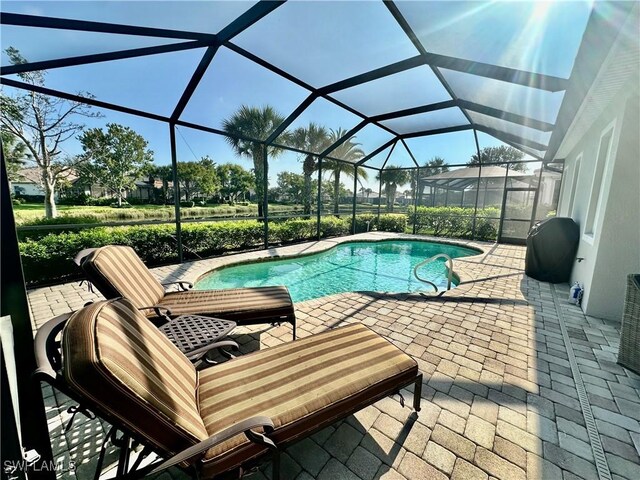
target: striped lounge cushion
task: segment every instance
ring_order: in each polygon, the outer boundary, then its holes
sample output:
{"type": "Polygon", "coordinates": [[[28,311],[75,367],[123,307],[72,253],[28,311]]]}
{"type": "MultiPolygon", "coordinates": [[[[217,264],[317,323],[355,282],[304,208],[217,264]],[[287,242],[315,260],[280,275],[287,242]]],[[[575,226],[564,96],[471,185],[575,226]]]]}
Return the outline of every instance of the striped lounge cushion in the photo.
{"type": "Polygon", "coordinates": [[[164,452],[177,452],[204,439],[208,436],[198,410],[196,395],[197,387],[197,375],[192,363],[127,300],[110,300],[95,303],[75,313],[69,320],[63,333],[63,370],[67,383],[82,396],[87,397],[97,404],[103,411],[145,438],[164,452]]]}
{"type": "MultiPolygon", "coordinates": [[[[418,371],[416,362],[392,344],[361,324],[355,324],[250,354],[199,372],[199,385],[198,392],[200,412],[209,435],[252,416],[265,415],[272,419],[276,428],[272,436],[277,442],[288,442],[306,434],[310,431],[334,422],[347,414],[372,403],[375,399],[416,378],[418,371]]],[[[231,469],[264,452],[260,446],[248,442],[244,435],[239,435],[208,451],[204,461],[204,478],[231,469]]]]}
{"type": "Polygon", "coordinates": [[[175,292],[167,293],[160,303],[164,307],[168,308],[172,312],[172,316],[191,314],[209,315],[236,321],[241,321],[247,319],[258,322],[262,320],[276,320],[281,317],[293,316],[293,306],[288,289],[283,286],[269,286],[267,287],[245,288],[218,290],[205,290],[201,291],[191,290],[184,292],[175,292]]]}
{"type": "MultiPolygon", "coordinates": [[[[106,298],[124,297],[130,300],[137,308],[156,305],[164,297],[165,289],[151,273],[133,249],[127,246],[108,245],[95,250],[85,258],[82,264],[82,268],[89,279],[106,298]]],[[[145,314],[152,315],[154,311],[148,310],[145,314]]]]}

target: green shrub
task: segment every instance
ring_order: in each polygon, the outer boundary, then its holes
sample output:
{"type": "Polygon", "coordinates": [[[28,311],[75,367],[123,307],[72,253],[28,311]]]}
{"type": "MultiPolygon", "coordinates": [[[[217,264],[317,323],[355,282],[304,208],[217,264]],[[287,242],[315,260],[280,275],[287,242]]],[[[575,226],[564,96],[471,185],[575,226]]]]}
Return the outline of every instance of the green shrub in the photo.
{"type": "Polygon", "coordinates": [[[334,217],[335,216],[329,216],[327,217],[321,217],[320,226],[321,237],[331,237],[347,235],[351,232],[351,219],[334,217]]]}
{"type": "MultiPolygon", "coordinates": [[[[79,275],[79,270],[72,260],[81,249],[114,244],[131,246],[140,256],[145,263],[151,266],[177,261],[177,243],[174,224],[163,225],[149,225],[106,227],[96,227],[78,231],[50,233],[38,238],[25,238],[20,243],[20,250],[27,283],[31,285],[55,281],[64,281],[79,275]]],[[[182,225],[182,238],[186,256],[192,259],[196,255],[204,257],[220,254],[227,251],[240,250],[257,247],[263,245],[264,224],[255,220],[230,220],[216,222],[186,223],[182,225]]],[[[316,238],[316,218],[270,222],[270,242],[275,243],[288,243],[316,238]]],[[[333,236],[349,234],[350,221],[327,216],[320,221],[321,236],[333,236]]]]}
{"type": "MultiPolygon", "coordinates": [[[[466,207],[424,207],[420,206],[415,209],[410,207],[407,214],[409,221],[416,224],[416,232],[437,236],[444,236],[458,238],[473,238],[474,208],[466,207]]],[[[475,226],[475,238],[482,240],[495,240],[497,234],[496,221],[491,217],[500,217],[500,209],[493,207],[488,207],[477,211],[475,226]]]]}
{"type": "Polygon", "coordinates": [[[377,215],[375,214],[365,213],[367,214],[360,214],[356,215],[355,222],[355,233],[360,233],[374,230],[377,226],[377,215]]]}
{"type": "Polygon", "coordinates": [[[89,206],[97,206],[110,207],[113,202],[113,198],[111,197],[105,197],[97,198],[90,196],[86,199],[85,204],[89,206]]]}
{"type": "Polygon", "coordinates": [[[295,242],[310,239],[315,237],[317,232],[315,219],[290,219],[283,221],[269,222],[269,239],[270,243],[280,243],[295,242]]]}
{"type": "Polygon", "coordinates": [[[380,216],[377,227],[379,231],[394,232],[403,233],[407,226],[407,216],[403,214],[384,214],[380,216]]]}

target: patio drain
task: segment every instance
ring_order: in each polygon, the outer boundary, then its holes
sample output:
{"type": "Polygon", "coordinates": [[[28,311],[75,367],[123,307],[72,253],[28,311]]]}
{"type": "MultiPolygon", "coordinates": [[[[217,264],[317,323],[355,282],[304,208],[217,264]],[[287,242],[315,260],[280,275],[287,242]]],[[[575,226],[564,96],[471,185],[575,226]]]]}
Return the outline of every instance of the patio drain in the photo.
{"type": "Polygon", "coordinates": [[[554,285],[551,283],[551,289],[556,310],[558,315],[561,331],[565,344],[573,377],[575,382],[578,396],[590,441],[594,457],[597,470],[600,480],[612,480],[610,469],[605,455],[603,449],[600,437],[593,415],[581,373],[578,366],[569,336],[566,328],[562,311],[554,285]]]}

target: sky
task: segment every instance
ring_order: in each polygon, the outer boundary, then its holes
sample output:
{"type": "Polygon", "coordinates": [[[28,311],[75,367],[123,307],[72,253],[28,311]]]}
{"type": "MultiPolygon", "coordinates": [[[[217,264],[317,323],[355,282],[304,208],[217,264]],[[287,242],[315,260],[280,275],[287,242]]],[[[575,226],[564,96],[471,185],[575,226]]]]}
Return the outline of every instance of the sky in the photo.
{"type": "MultiPolygon", "coordinates": [[[[590,12],[591,2],[560,1],[548,2],[396,2],[421,41],[430,52],[568,78],[590,12]]],[[[381,1],[313,2],[288,2],[232,40],[235,44],[259,56],[316,88],[419,54],[381,1]]],[[[101,100],[169,116],[204,53],[204,48],[47,71],[46,86],[71,93],[88,92],[101,100]]],[[[222,46],[217,53],[180,119],[216,128],[243,104],[255,106],[271,105],[286,118],[308,95],[309,91],[274,74],[222,46]]],[[[113,2],[3,1],[1,11],[215,33],[251,6],[252,2],[194,2],[144,1],[113,2]]],[[[3,49],[13,45],[30,61],[98,53],[172,43],[176,40],[21,27],[1,26],[2,65],[9,63],[3,49]]],[[[429,67],[420,67],[336,93],[334,97],[369,116],[451,99],[429,67]]],[[[461,98],[554,122],[564,93],[551,93],[442,69],[442,73],[461,98]]],[[[421,164],[437,155],[452,164],[466,163],[476,149],[472,131],[407,140],[408,146],[421,164]]],[[[223,137],[178,126],[177,139],[178,160],[196,160],[207,154],[218,163],[236,162],[251,169],[251,160],[238,158],[223,137]]],[[[167,124],[101,109],[102,118],[86,120],[87,127],[101,127],[110,121],[128,126],[146,138],[158,164],[170,163],[169,133],[167,124]]],[[[336,129],[351,129],[361,119],[327,100],[317,99],[290,127],[305,126],[311,121],[336,129]]],[[[467,121],[458,109],[387,121],[385,125],[402,133],[457,125],[467,121]]],[[[355,136],[366,154],[392,138],[386,131],[371,124],[355,136]]],[[[287,151],[270,163],[270,183],[283,170],[302,172],[300,155],[287,151]]],[[[412,160],[403,149],[397,147],[387,165],[412,166],[412,160]]],[[[548,134],[516,128],[515,132],[541,142],[548,141],[548,134]]],[[[480,148],[501,145],[497,139],[479,132],[480,148]]],[[[62,147],[70,156],[81,151],[78,141],[69,141],[62,147]]],[[[514,129],[515,125],[498,120],[482,119],[493,124],[487,126],[514,129]]],[[[371,164],[380,168],[387,151],[372,159],[371,164]]],[[[365,187],[377,186],[373,170],[365,187]]]]}

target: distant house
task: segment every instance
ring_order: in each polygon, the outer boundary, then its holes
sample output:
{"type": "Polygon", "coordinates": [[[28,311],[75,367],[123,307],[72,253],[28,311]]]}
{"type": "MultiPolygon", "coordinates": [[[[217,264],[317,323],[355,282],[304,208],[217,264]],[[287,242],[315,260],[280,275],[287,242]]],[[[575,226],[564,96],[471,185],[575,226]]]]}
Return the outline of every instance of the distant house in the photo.
{"type": "MultiPolygon", "coordinates": [[[[41,179],[40,169],[35,167],[20,169],[16,175],[15,179],[11,181],[11,189],[15,196],[21,196],[44,197],[45,194],[41,179]]],[[[73,185],[73,183],[78,181],[78,177],[72,172],[70,171],[63,177],[73,185]]],[[[55,197],[57,201],[60,192],[56,191],[55,197]]]]}
{"type": "Polygon", "coordinates": [[[39,171],[37,168],[26,168],[21,170],[16,174],[16,178],[11,182],[12,192],[16,195],[39,196],[44,196],[44,191],[41,186],[39,171]]]}
{"type": "MultiPolygon", "coordinates": [[[[11,181],[11,188],[14,195],[26,197],[44,197],[44,189],[41,181],[39,168],[33,167],[19,170],[15,179],[11,181]]],[[[90,184],[84,181],[71,170],[63,177],[68,183],[65,193],[76,195],[83,194],[93,198],[103,198],[112,196],[108,189],[98,184],[90,184]]],[[[153,200],[154,196],[154,188],[162,188],[162,181],[154,178],[150,178],[147,180],[141,179],[135,181],[135,187],[125,192],[125,198],[147,201],[153,200]]],[[[63,189],[57,188],[54,199],[59,200],[63,189]]],[[[169,182],[169,187],[172,188],[172,182],[169,182]]]]}

